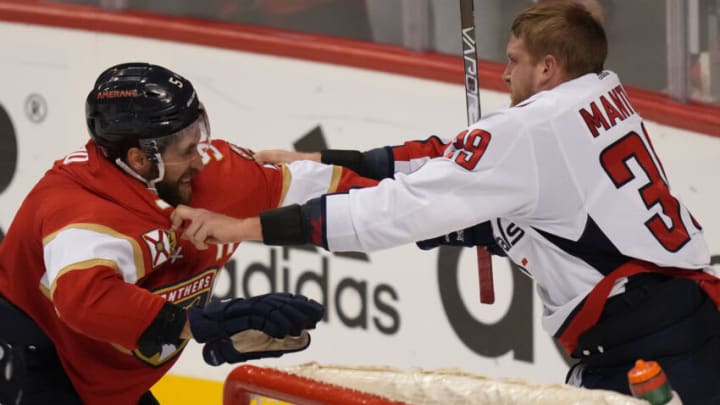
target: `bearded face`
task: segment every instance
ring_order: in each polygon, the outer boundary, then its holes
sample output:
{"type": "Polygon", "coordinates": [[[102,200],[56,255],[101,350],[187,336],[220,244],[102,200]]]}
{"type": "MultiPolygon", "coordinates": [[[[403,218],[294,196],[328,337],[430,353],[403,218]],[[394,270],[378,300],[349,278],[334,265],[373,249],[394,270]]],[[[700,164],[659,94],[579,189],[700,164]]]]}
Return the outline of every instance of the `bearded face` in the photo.
{"type": "Polygon", "coordinates": [[[191,181],[203,168],[202,158],[198,148],[199,144],[207,141],[207,137],[203,136],[203,124],[199,121],[184,130],[182,134],[165,146],[161,156],[164,172],[162,180],[155,185],[159,196],[168,203],[175,206],[181,203],[188,204],[192,196],[192,186],[191,181]]]}
{"type": "Polygon", "coordinates": [[[185,171],[178,174],[169,174],[167,168],[165,178],[156,184],[156,188],[159,196],[166,202],[174,206],[181,204],[189,204],[192,196],[192,187],[191,182],[192,178],[198,174],[201,170],[190,167],[185,171]]]}

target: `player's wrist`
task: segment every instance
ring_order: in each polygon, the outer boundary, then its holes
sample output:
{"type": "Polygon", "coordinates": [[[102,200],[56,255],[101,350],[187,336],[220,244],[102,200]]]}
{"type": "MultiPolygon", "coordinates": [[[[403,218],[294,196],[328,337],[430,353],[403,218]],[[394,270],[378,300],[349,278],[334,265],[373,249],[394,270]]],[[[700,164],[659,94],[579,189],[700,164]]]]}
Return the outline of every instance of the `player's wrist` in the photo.
{"type": "Polygon", "coordinates": [[[239,221],[236,225],[236,231],[238,235],[237,241],[253,240],[256,241],[263,241],[263,235],[260,217],[252,217],[239,220],[239,221]]]}
{"type": "Polygon", "coordinates": [[[322,157],[321,152],[307,152],[309,153],[304,153],[302,154],[303,158],[303,160],[308,160],[320,163],[322,163],[322,157]]]}

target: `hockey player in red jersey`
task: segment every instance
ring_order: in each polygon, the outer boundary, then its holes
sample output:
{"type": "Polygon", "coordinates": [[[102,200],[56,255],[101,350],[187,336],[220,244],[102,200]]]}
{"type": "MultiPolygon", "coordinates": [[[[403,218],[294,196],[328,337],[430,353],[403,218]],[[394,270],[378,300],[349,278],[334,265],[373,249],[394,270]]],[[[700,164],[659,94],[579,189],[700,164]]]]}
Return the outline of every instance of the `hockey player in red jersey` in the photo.
{"type": "Polygon", "coordinates": [[[280,293],[209,303],[214,278],[236,249],[237,244],[220,245],[200,251],[169,229],[171,212],[178,202],[238,216],[252,216],[271,208],[303,202],[312,196],[375,183],[340,167],[308,162],[279,166],[257,164],[250,151],[221,140],[211,140],[207,116],[190,81],[162,67],[143,63],[130,63],[111,67],[100,75],[87,98],[86,111],[87,124],[92,138],[85,146],[57,161],[24,200],[0,247],[0,335],[26,363],[24,379],[20,381],[25,404],[157,404],[149,390],[172,365],[191,337],[204,344],[205,361],[213,365],[271,356],[304,349],[310,343],[306,329],[312,329],[323,314],[323,306],[302,296],[280,293]],[[275,343],[245,351],[259,339],[275,343]]]}
{"type": "Polygon", "coordinates": [[[566,2],[533,5],[515,17],[507,47],[508,62],[503,76],[511,93],[512,107],[488,115],[447,142],[438,138],[367,151],[327,151],[302,157],[347,165],[366,176],[383,179],[378,186],[314,199],[300,206],[275,209],[256,218],[237,219],[179,205],[173,216],[174,228],[202,248],[208,242],[262,240],[268,244],[295,244],[309,241],[332,251],[373,251],[423,239],[422,246],[485,244],[505,255],[536,282],[543,309],[543,326],[578,361],[568,374],[568,383],[630,394],[626,373],[638,358],[651,358],[659,363],[685,404],[720,404],[720,286],[709,265],[710,256],[700,224],[670,191],[668,180],[641,118],[615,74],[603,69],[608,44],[602,27],[585,8],[566,2]]]}

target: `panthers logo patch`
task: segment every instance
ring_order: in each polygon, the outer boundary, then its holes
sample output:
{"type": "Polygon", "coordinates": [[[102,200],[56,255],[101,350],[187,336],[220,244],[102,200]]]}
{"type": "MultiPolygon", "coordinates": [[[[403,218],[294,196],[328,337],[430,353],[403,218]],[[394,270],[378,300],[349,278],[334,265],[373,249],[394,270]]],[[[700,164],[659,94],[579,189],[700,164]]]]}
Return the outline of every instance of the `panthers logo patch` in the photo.
{"type": "Polygon", "coordinates": [[[173,262],[179,258],[181,258],[177,243],[177,236],[175,232],[171,230],[157,229],[142,235],[142,239],[146,244],[151,255],[152,267],[156,268],[163,264],[169,260],[173,262]]]}

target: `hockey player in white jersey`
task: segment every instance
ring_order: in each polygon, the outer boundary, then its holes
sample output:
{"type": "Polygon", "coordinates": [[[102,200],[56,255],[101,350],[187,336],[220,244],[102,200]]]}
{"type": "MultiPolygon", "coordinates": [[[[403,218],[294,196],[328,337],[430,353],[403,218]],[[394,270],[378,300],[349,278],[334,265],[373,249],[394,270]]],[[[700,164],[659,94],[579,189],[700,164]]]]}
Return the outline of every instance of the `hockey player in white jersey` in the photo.
{"type": "Polygon", "coordinates": [[[424,246],[446,243],[488,245],[504,254],[535,280],[543,306],[543,325],[578,362],[568,375],[569,383],[630,394],[626,374],[638,357],[657,360],[685,404],[720,404],[720,324],[718,279],[703,271],[709,264],[709,254],[700,225],[670,191],[668,181],[642,121],[615,73],[603,69],[608,46],[603,28],[584,8],[569,4],[533,5],[515,18],[507,48],[508,62],[503,76],[510,89],[513,107],[488,115],[446,143],[437,138],[364,152],[327,151],[311,158],[346,164],[364,175],[385,179],[375,187],[324,196],[304,204],[264,212],[259,218],[237,219],[179,206],[174,214],[174,227],[183,227],[184,236],[203,248],[207,243],[261,240],[268,244],[313,243],[332,251],[373,251],[420,240],[424,246]],[[463,229],[463,238],[457,238],[457,229],[463,229]]]}

